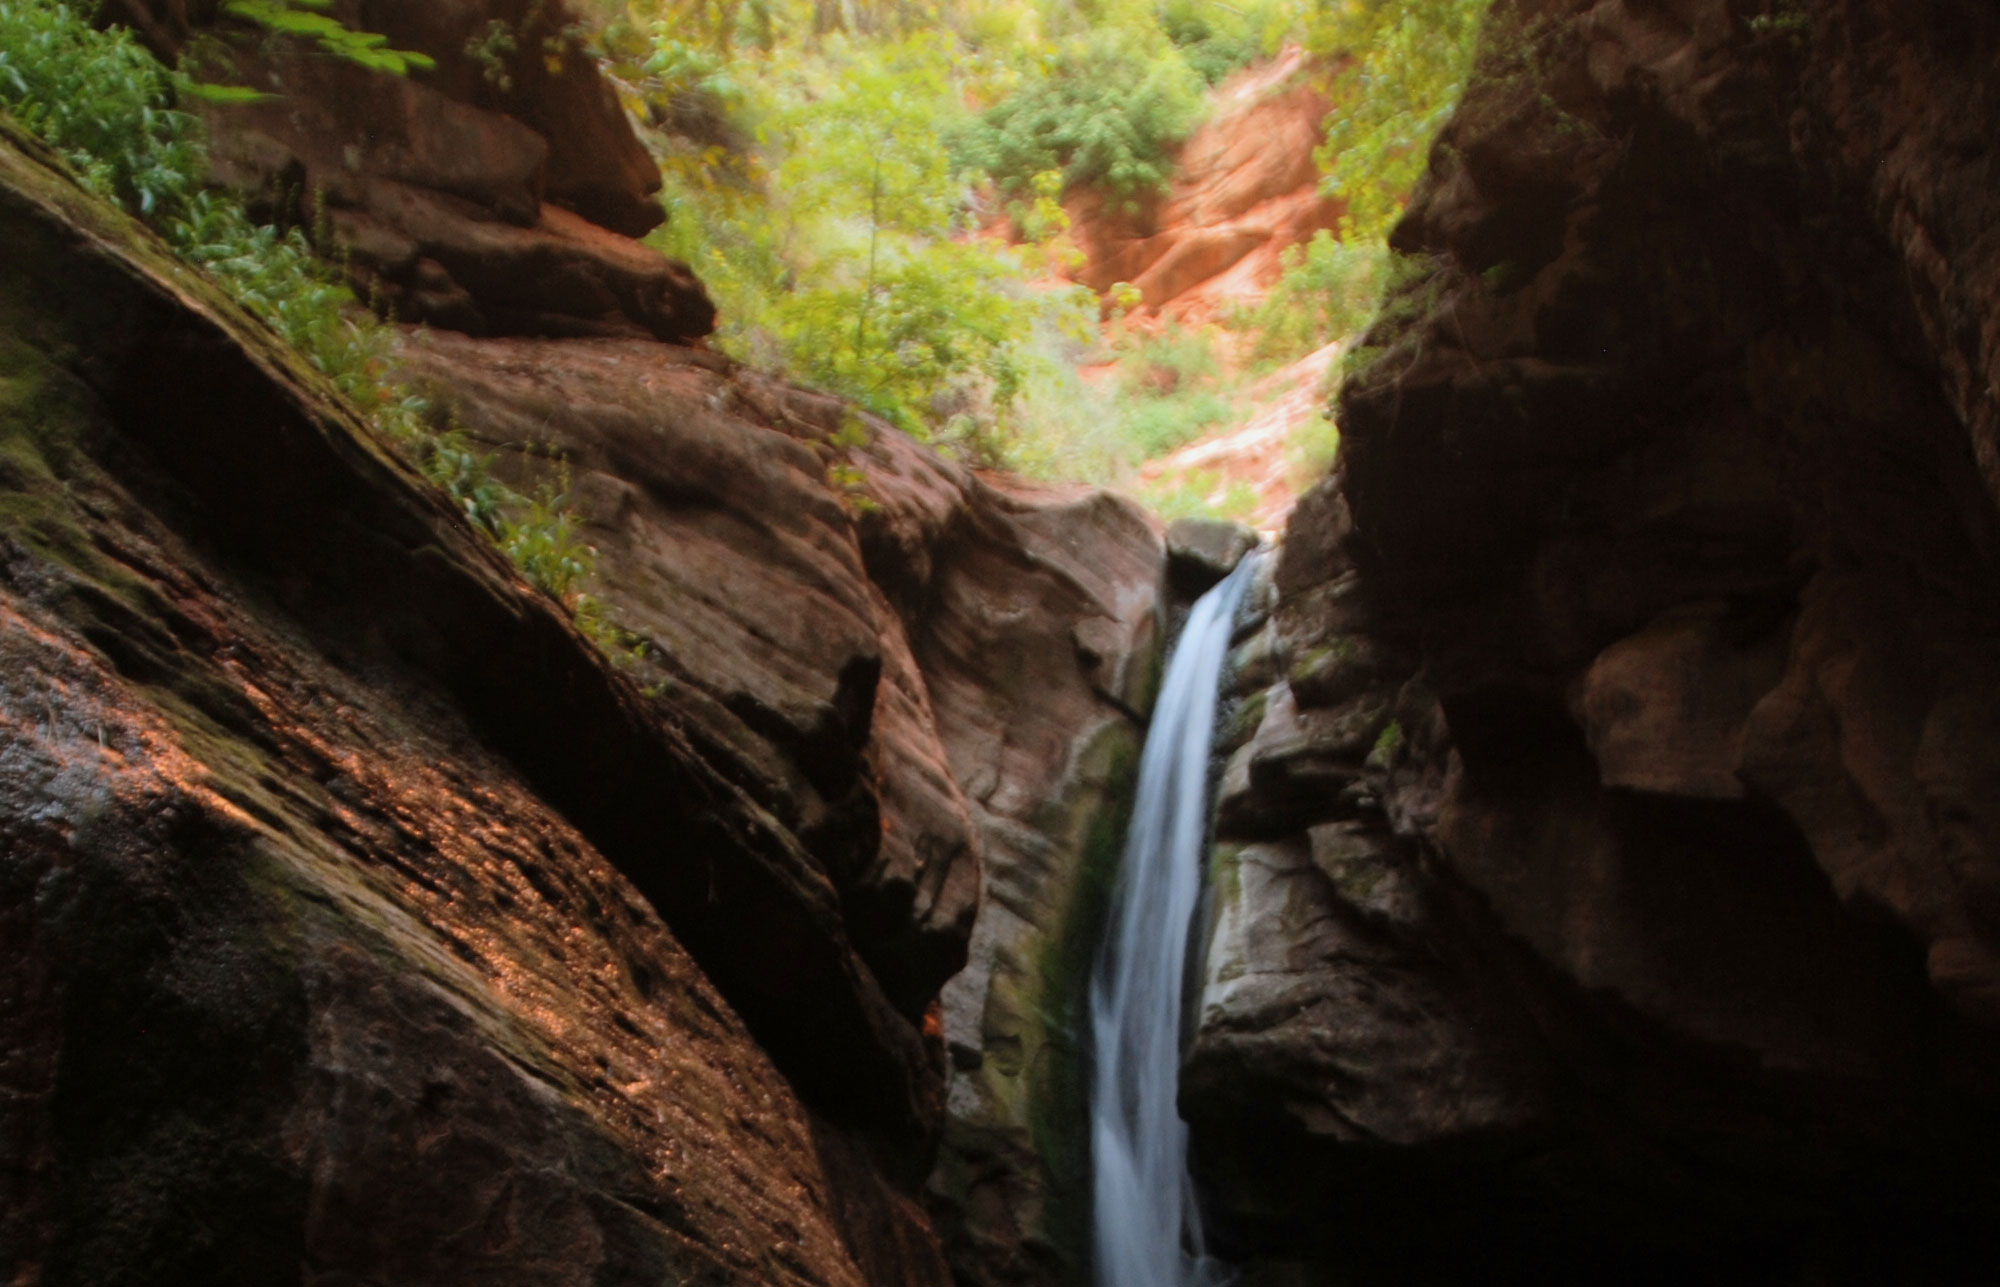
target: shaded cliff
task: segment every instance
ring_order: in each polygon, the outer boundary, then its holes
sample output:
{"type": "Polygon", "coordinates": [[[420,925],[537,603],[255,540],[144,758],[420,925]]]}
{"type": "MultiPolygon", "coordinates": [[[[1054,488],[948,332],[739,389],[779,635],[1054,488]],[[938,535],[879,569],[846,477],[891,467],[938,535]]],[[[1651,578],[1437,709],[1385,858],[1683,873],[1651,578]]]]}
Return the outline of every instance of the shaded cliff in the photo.
{"type": "MultiPolygon", "coordinates": [[[[1053,654],[1114,695],[1148,644],[1159,534],[1131,505],[1089,491],[1022,491],[971,476],[877,425],[853,448],[852,410],[692,351],[647,341],[410,338],[406,360],[533,484],[565,474],[596,544],[613,662],[380,446],[310,372],[147,237],[10,141],[0,152],[6,370],[4,720],[6,1157],[0,1262],[11,1281],[267,1281],[305,1270],[314,1281],[943,1283],[948,1274],[918,1192],[943,1123],[940,985],[966,958],[993,782],[976,774],[996,717],[1060,754],[1072,713],[1029,680],[1053,654]],[[967,696],[1005,657],[1033,657],[997,703],[967,696]],[[849,450],[866,459],[871,496],[828,469],[849,450]]],[[[1022,811],[1042,786],[1072,808],[1068,763],[1001,771],[1022,811]]]]}
{"type": "MultiPolygon", "coordinates": [[[[413,484],[306,372],[132,227],[11,146],[0,153],[7,260],[7,842],[8,1274],[50,1281],[267,1281],[299,1271],[346,1281],[589,1281],[666,1274],[718,1281],[870,1281],[870,1258],[923,1280],[924,1222],[884,1184],[842,1210],[846,1147],[815,1120],[639,891],[702,880],[711,928],[795,938],[821,1006],[861,1021],[819,1058],[912,1096],[925,1071],[916,1035],[868,1015],[867,977],[843,944],[830,893],[787,836],[715,771],[447,506],[413,484]]],[[[913,1107],[855,1102],[894,1131],[913,1107]]],[[[710,953],[710,973],[745,975],[710,953]]]]}
{"type": "Polygon", "coordinates": [[[1982,5],[1835,0],[1779,5],[1502,2],[1490,22],[1478,71],[1393,242],[1406,258],[1340,399],[1343,472],[1303,501],[1289,528],[1268,623],[1245,623],[1234,756],[1219,808],[1218,915],[1184,1100],[1226,1240],[1315,1281],[1461,1281],[1467,1272],[1546,1281],[1948,1282],[1990,1263],[2000,1196],[1986,1163],[1998,1141],[1995,888],[2000,876],[2000,546],[1995,546],[1993,140],[1999,21],[1982,5]]]}

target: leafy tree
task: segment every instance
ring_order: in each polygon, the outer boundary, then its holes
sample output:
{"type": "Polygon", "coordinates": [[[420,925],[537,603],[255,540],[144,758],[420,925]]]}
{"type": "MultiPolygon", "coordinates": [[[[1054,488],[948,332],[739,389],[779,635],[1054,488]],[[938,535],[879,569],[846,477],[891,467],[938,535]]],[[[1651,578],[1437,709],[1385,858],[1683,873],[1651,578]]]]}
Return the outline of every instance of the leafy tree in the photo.
{"type": "Polygon", "coordinates": [[[1195,126],[1203,106],[1202,80],[1170,43],[1148,44],[1126,29],[1113,28],[1092,33],[1087,39],[1057,55],[1047,75],[1031,81],[958,133],[953,143],[960,167],[986,173],[1009,195],[1026,195],[1038,173],[1059,169],[1067,187],[1096,186],[1128,204],[1167,187],[1176,147],[1195,126]]]}
{"type": "Polygon", "coordinates": [[[1072,254],[1061,197],[1083,183],[1133,205],[1165,186],[1178,144],[1198,121],[1209,84],[1303,28],[1331,71],[1338,108],[1321,156],[1350,211],[1346,228],[1290,252],[1287,275],[1269,300],[1233,323],[1247,337],[1227,347],[1234,361],[1285,362],[1363,324],[1386,270],[1380,239],[1422,167],[1428,139],[1459,92],[1484,0],[916,0],[839,0],[831,6],[810,0],[742,0],[727,39],[686,0],[601,0],[621,15],[602,30],[611,69],[637,114],[656,123],[671,219],[656,244],[693,264],[721,306],[720,345],[737,356],[847,394],[897,423],[1042,472],[1112,478],[1236,414],[1234,374],[1188,371],[1157,389],[1158,344],[1115,324],[1103,333],[1074,295],[1045,293],[1031,282],[1058,276],[1072,254]],[[1008,248],[978,234],[1003,208],[1027,246],[1008,248]],[[1079,378],[1078,365],[1140,371],[1142,378],[1079,378]]]}
{"type": "Polygon", "coordinates": [[[1071,292],[1030,292],[1022,254],[990,240],[969,237],[972,192],[955,171],[943,135],[964,111],[960,50],[949,33],[932,31],[893,39],[861,40],[830,34],[813,47],[740,54],[727,70],[680,44],[663,45],[652,65],[694,70],[680,85],[728,96],[738,129],[757,141],[753,154],[737,155],[712,145],[664,150],[670,219],[658,242],[697,267],[722,309],[721,344],[738,355],[848,396],[915,435],[944,439],[990,459],[1017,411],[1017,396],[1042,359],[1032,344],[1040,329],[1077,329],[1085,315],[1071,292]]]}
{"type": "Polygon", "coordinates": [[[1308,48],[1334,62],[1333,93],[1336,104],[1318,160],[1327,174],[1327,187],[1347,203],[1341,237],[1348,242],[1378,242],[1384,239],[1426,163],[1429,144],[1456,103],[1470,74],[1478,31],[1490,0],[1322,0],[1308,25],[1308,48]]]}
{"type": "Polygon", "coordinates": [[[1246,321],[1254,337],[1250,355],[1263,362],[1283,362],[1298,358],[1336,338],[1362,331],[1374,311],[1382,289],[1387,250],[1380,242],[1344,242],[1322,229],[1308,242],[1285,251],[1283,276],[1246,321]]]}
{"type": "Polygon", "coordinates": [[[1160,27],[1203,81],[1212,86],[1234,71],[1274,51],[1289,36],[1298,16],[1298,5],[1287,3],[1218,3],[1214,0],[1163,0],[1157,10],[1160,27]]]}
{"type": "Polygon", "coordinates": [[[879,265],[873,275],[859,283],[800,290],[780,315],[778,326],[802,376],[812,384],[846,393],[916,436],[929,438],[937,425],[975,444],[984,442],[1021,390],[1028,360],[1018,344],[1033,302],[1009,291],[1010,265],[978,247],[946,242],[891,265],[879,265]]]}

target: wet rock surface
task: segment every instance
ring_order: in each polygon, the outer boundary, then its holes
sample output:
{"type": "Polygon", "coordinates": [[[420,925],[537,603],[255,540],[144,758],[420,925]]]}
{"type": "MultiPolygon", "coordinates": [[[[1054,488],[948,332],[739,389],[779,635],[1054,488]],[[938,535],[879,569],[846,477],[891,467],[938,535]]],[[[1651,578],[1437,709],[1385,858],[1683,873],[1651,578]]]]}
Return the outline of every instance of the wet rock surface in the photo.
{"type": "Polygon", "coordinates": [[[1082,1271],[1087,1219],[1087,1122],[1081,1045],[1084,981],[1101,922],[1159,665],[1163,543],[1157,525],[1127,500],[1085,488],[1043,486],[962,471],[890,435],[881,435],[863,463],[872,507],[860,515],[867,568],[901,618],[928,693],[951,774],[961,785],[984,860],[983,893],[964,968],[943,989],[941,1020],[951,1070],[943,1138],[928,1192],[957,1282],[965,1283],[1067,1283],[1082,1271]]]}
{"type": "Polygon", "coordinates": [[[1359,544],[1336,480],[1307,495],[1279,558],[1270,619],[1246,630],[1225,713],[1207,966],[1181,1093],[1219,1248],[1247,1261],[1251,1281],[1460,1282],[1473,1271],[1505,1281],[1793,1281],[1814,1272],[1836,1281],[1953,1281],[1982,1245],[1994,1199],[1979,1162],[1994,1140],[1990,1037],[1965,1023],[1923,978],[1921,954],[1875,909],[1844,906],[1804,845],[1770,804],[1608,788],[1577,727],[1510,708],[1506,751],[1469,741],[1465,718],[1433,690],[1418,647],[1398,637],[1352,561],[1359,544]],[[1333,640],[1334,655],[1301,666],[1296,641],[1333,640]]]}
{"type": "Polygon", "coordinates": [[[1223,520],[1201,519],[1180,519],[1169,526],[1167,537],[1168,573],[1170,585],[1177,598],[1192,601],[1226,576],[1258,542],[1257,534],[1245,525],[1223,520]]]}
{"type": "Polygon", "coordinates": [[[1752,14],[1695,0],[1666,6],[1530,2],[1498,6],[1481,66],[1394,241],[1408,257],[1339,408],[1345,472],[1300,502],[1274,578],[1275,610],[1238,645],[1208,974],[1182,1096],[1223,1241],[1274,1281],[1439,1282],[1506,1281],[1970,1282],[1991,1257],[2000,1199],[1982,1161],[1999,1138],[1991,885],[2000,872],[1994,650],[2000,627],[1989,390],[1992,240],[1943,232],[1980,223],[1994,198],[1958,160],[1997,123],[1988,67],[2000,26],[1974,6],[1812,2],[1752,14]]]}

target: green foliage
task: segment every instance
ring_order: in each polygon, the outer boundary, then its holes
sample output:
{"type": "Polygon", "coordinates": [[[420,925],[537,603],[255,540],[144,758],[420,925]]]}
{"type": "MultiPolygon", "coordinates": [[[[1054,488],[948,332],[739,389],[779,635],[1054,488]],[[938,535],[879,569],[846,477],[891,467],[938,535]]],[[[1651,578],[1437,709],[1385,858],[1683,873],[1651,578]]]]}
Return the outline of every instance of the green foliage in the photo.
{"type": "Polygon", "coordinates": [[[1019,394],[1046,359],[1037,339],[1044,334],[1080,334],[1091,322],[1081,291],[1030,291],[1027,251],[964,235],[971,216],[969,188],[955,177],[943,135],[963,94],[959,50],[935,31],[898,39],[864,42],[833,36],[813,49],[741,55],[733,73],[679,43],[662,43],[645,60],[632,60],[629,84],[645,95],[702,92],[731,107],[734,129],[760,142],[752,156],[670,138],[661,147],[670,219],[655,244],[694,265],[721,309],[719,345],[734,355],[852,398],[915,436],[945,442],[980,460],[995,460],[1019,413],[1019,394]]]}
{"type": "Polygon", "coordinates": [[[1167,187],[1175,149],[1197,123],[1202,107],[1202,79],[1171,44],[1150,46],[1130,31],[1115,28],[1098,32],[1057,56],[1049,72],[993,106],[953,137],[953,153],[961,168],[987,174],[1004,192],[1018,196],[1029,192],[1035,175],[1059,169],[1067,187],[1093,186],[1128,204],[1167,187]]]}
{"type": "Polygon", "coordinates": [[[86,186],[152,220],[171,219],[199,183],[205,160],[198,122],[173,109],[173,78],[124,29],[94,30],[76,7],[61,0],[10,0],[0,6],[0,105],[63,156],[86,186]]]}
{"type": "Polygon", "coordinates": [[[524,505],[511,506],[512,514],[499,520],[499,544],[531,583],[565,604],[573,604],[581,586],[594,571],[595,553],[580,537],[577,519],[567,507],[568,474],[564,470],[560,483],[548,482],[524,505]]]}
{"type": "Polygon", "coordinates": [[[1025,357],[1013,342],[1030,302],[1007,294],[1006,272],[995,256],[972,246],[944,242],[924,254],[884,267],[862,282],[796,291],[778,313],[779,334],[796,358],[795,367],[808,382],[848,395],[919,438],[967,398],[982,397],[992,406],[1010,406],[1021,387],[1025,357]]]}
{"type": "Polygon", "coordinates": [[[1203,433],[1227,423],[1235,412],[1234,404],[1227,398],[1213,391],[1199,390],[1162,398],[1137,401],[1117,421],[1121,436],[1142,460],[1164,455],[1200,437],[1203,433]]]}
{"type": "Polygon", "coordinates": [[[1258,498],[1250,484],[1240,479],[1228,480],[1220,470],[1197,469],[1176,476],[1170,480],[1139,487],[1140,498],[1153,513],[1169,521],[1181,518],[1212,518],[1246,522],[1255,510],[1258,498]]]}
{"type": "Polygon", "coordinates": [[[1121,362],[1119,403],[1112,413],[1120,435],[1144,460],[1170,452],[1233,418],[1236,407],[1222,383],[1222,366],[1211,336],[1205,332],[1171,327],[1155,335],[1144,336],[1121,362]]]}
{"type": "MultiPolygon", "coordinates": [[[[1208,345],[1175,333],[1146,340],[1117,320],[1137,294],[1114,287],[1103,301],[1041,285],[1076,260],[1062,197],[1082,183],[1134,204],[1165,186],[1175,149],[1202,112],[1204,88],[1302,29],[1328,58],[1346,120],[1323,155],[1351,211],[1344,239],[1327,233],[1289,253],[1286,273],[1269,299],[1233,320],[1232,361],[1279,365],[1362,329],[1385,280],[1385,251],[1376,242],[1422,164],[1424,144],[1459,90],[1482,0],[1052,0],[944,0],[917,9],[876,0],[767,0],[705,7],[694,0],[596,0],[609,11],[599,43],[628,106],[653,125],[671,219],[654,243],[696,268],[720,307],[719,347],[739,358],[845,394],[900,426],[977,458],[1048,476],[1127,482],[1141,464],[1237,417],[1240,385],[1208,345]],[[987,235],[1003,214],[1024,245],[1006,248],[987,235]]],[[[1311,427],[1292,453],[1298,473],[1322,471],[1335,436],[1311,427]]],[[[1163,502],[1211,510],[1215,489],[1163,502]]]]}
{"type": "Polygon", "coordinates": [[[1364,328],[1375,309],[1382,287],[1387,250],[1378,244],[1342,242],[1323,229],[1308,242],[1285,252],[1283,274],[1269,295],[1236,325],[1253,333],[1251,356],[1259,362],[1276,363],[1294,360],[1340,337],[1357,334],[1364,328]]]}
{"type": "Polygon", "coordinates": [[[1296,21],[1295,5],[1267,3],[1224,4],[1211,0],[1163,0],[1158,9],[1159,25],[1202,81],[1213,86],[1232,72],[1276,50],[1296,21]]]}
{"type": "Polygon", "coordinates": [[[228,293],[310,362],[434,483],[450,494],[471,522],[507,549],[531,582],[570,604],[594,557],[580,539],[556,489],[523,498],[493,477],[487,461],[421,397],[393,380],[391,331],[360,306],[336,269],[317,257],[302,230],[258,225],[235,197],[201,187],[206,152],[198,121],[171,106],[188,81],[158,64],[123,28],[94,29],[77,6],[61,0],[10,0],[0,11],[0,106],[56,150],[88,188],[122,204],[146,221],[185,259],[207,271],[228,293]]]}
{"type": "Polygon", "coordinates": [[[1460,96],[1471,69],[1477,37],[1489,0],[1323,0],[1309,27],[1309,48],[1339,63],[1332,85],[1337,108],[1330,116],[1326,139],[1318,155],[1330,189],[1347,203],[1341,238],[1351,243],[1382,241],[1426,164],[1428,146],[1460,96]]]}
{"type": "Polygon", "coordinates": [[[1400,758],[1405,745],[1405,733],[1399,721],[1392,719],[1379,733],[1365,762],[1367,767],[1382,771],[1393,768],[1400,758]]]}
{"type": "Polygon", "coordinates": [[[324,11],[331,8],[333,0],[222,0],[222,12],[277,34],[308,40],[322,51],[377,71],[402,75],[413,69],[432,69],[436,61],[419,51],[389,49],[386,36],[354,30],[324,11]]]}
{"type": "Polygon", "coordinates": [[[1751,15],[1745,23],[1753,35],[1782,37],[1796,49],[1803,49],[1810,41],[1812,33],[1811,15],[1793,0],[1781,0],[1770,12],[1751,15]]]}
{"type": "Polygon", "coordinates": [[[468,38],[464,48],[465,56],[480,68],[482,79],[503,93],[511,91],[513,84],[509,63],[518,50],[518,40],[512,27],[505,20],[494,18],[468,38]]]}
{"type": "Polygon", "coordinates": [[[1332,467],[1337,455],[1340,439],[1337,425],[1327,414],[1320,414],[1312,417],[1292,433],[1286,444],[1287,479],[1296,490],[1303,491],[1324,477],[1332,467]]]}
{"type": "Polygon", "coordinates": [[[1070,365],[1050,362],[1050,371],[1026,390],[1020,423],[1007,451],[1007,464],[1023,472],[1056,479],[1086,479],[1110,483],[1128,482],[1142,463],[1177,448],[1234,419],[1239,411],[1235,378],[1226,373],[1208,332],[1172,328],[1155,335],[1135,335],[1118,328],[1113,331],[1112,363],[1096,378],[1084,379],[1070,365]]]}
{"type": "MultiPolygon", "coordinates": [[[[1346,206],[1338,234],[1321,230],[1306,245],[1288,250],[1282,277],[1266,299],[1231,322],[1251,335],[1250,357],[1262,365],[1289,362],[1342,337],[1355,337],[1367,329],[1386,288],[1396,285],[1400,270],[1386,247],[1386,236],[1427,163],[1429,143],[1459,99],[1469,75],[1479,31],[1489,0],[1321,0],[1308,27],[1308,46],[1335,68],[1328,86],[1336,104],[1324,143],[1315,155],[1326,173],[1325,184],[1346,206]]],[[[1328,425],[1329,442],[1319,443],[1311,429],[1289,453],[1295,476],[1320,472],[1331,459],[1334,442],[1328,425]]],[[[1379,351],[1351,347],[1343,359],[1343,374],[1373,361],[1379,351]]]]}

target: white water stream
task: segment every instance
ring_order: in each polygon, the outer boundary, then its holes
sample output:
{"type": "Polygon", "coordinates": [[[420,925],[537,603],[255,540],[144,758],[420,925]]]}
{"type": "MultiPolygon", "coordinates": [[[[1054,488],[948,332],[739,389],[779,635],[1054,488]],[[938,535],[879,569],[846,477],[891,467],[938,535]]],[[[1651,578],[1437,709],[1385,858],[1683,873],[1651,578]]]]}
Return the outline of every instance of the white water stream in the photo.
{"type": "Polygon", "coordinates": [[[1096,1062],[1091,1097],[1096,1265],[1099,1287],[1202,1287],[1224,1281],[1218,1266],[1205,1258],[1200,1220],[1187,1167],[1187,1130],[1176,1107],[1187,953],[1205,865],[1209,759],[1221,672],[1237,610],[1258,555],[1252,554],[1194,605],[1167,669],[1143,752],[1133,814],[1113,895],[1107,934],[1094,966],[1090,997],[1096,1062]]]}

